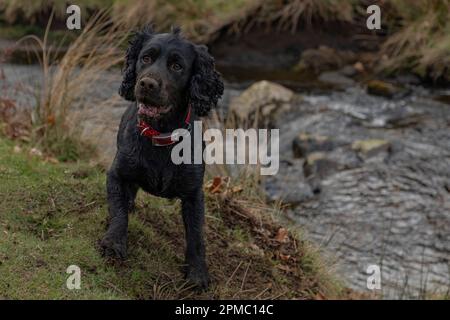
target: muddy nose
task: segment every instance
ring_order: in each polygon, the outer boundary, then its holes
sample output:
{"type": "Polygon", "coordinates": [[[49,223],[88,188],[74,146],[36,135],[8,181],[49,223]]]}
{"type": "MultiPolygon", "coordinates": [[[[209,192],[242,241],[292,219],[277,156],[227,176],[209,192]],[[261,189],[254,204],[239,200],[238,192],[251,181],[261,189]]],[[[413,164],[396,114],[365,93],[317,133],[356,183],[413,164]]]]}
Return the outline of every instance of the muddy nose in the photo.
{"type": "Polygon", "coordinates": [[[150,91],[156,91],[159,89],[159,85],[157,81],[154,79],[147,77],[140,79],[139,84],[142,89],[150,91]]]}

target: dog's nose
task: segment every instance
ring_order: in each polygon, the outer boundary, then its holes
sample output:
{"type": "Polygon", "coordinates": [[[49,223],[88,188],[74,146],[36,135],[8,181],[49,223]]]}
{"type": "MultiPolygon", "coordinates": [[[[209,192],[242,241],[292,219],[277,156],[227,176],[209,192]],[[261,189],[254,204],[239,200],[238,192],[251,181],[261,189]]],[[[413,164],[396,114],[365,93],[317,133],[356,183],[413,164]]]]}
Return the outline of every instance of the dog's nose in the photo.
{"type": "Polygon", "coordinates": [[[150,91],[156,91],[159,89],[159,85],[157,81],[155,79],[147,77],[140,79],[139,84],[142,89],[150,91]]]}

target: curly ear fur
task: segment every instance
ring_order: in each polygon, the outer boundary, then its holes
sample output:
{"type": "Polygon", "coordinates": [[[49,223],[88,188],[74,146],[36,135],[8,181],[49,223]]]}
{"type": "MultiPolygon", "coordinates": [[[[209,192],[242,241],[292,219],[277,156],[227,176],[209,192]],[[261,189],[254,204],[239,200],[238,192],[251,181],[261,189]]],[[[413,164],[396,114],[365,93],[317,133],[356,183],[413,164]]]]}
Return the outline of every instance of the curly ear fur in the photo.
{"type": "Polygon", "coordinates": [[[123,79],[119,89],[119,94],[127,100],[131,101],[135,101],[134,89],[136,82],[136,63],[140,52],[144,43],[153,36],[153,28],[149,25],[144,27],[141,31],[136,32],[133,37],[129,42],[129,46],[126,52],[125,64],[123,71],[123,79]]]}
{"type": "Polygon", "coordinates": [[[196,46],[197,56],[193,68],[193,74],[191,78],[189,94],[189,101],[195,112],[199,116],[206,116],[212,107],[216,106],[219,98],[223,95],[224,86],[220,74],[215,69],[214,58],[209,54],[206,45],[196,46]]]}

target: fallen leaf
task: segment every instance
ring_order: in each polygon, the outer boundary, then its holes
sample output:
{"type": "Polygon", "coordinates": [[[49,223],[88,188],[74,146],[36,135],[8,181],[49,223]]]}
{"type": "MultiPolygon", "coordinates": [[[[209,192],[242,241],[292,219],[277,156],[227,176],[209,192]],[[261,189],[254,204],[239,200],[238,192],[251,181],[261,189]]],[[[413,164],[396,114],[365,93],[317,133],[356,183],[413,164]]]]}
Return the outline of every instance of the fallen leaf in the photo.
{"type": "Polygon", "coordinates": [[[32,155],[40,157],[42,157],[43,153],[38,149],[36,148],[32,148],[31,150],[30,148],[29,154],[32,155]]]}
{"type": "Polygon", "coordinates": [[[59,162],[59,160],[53,157],[46,157],[45,161],[50,163],[53,164],[58,164],[59,162]]]}
{"type": "Polygon", "coordinates": [[[288,237],[288,230],[284,228],[280,228],[278,231],[276,237],[275,235],[275,239],[277,242],[284,243],[288,242],[289,238],[288,237]]]}
{"type": "Polygon", "coordinates": [[[215,178],[214,176],[211,186],[209,187],[209,191],[212,193],[219,193],[223,182],[222,177],[218,176],[216,176],[215,178]]]}
{"type": "Polygon", "coordinates": [[[232,188],[232,192],[235,193],[241,192],[243,189],[243,187],[241,186],[236,186],[232,188]]]}
{"type": "Polygon", "coordinates": [[[285,255],[281,253],[279,253],[279,255],[280,259],[284,261],[288,261],[291,257],[290,255],[285,255]]]}
{"type": "Polygon", "coordinates": [[[47,118],[47,123],[51,125],[54,125],[55,123],[55,116],[53,115],[49,115],[47,118]]]}

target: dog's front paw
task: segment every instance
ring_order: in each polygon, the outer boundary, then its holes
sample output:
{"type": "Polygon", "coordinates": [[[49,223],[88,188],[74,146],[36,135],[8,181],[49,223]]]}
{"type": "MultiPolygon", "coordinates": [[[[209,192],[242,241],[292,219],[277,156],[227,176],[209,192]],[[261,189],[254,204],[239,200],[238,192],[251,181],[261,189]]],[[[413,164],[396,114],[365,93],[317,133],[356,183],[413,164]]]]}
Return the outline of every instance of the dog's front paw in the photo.
{"type": "Polygon", "coordinates": [[[107,234],[100,242],[100,250],[103,256],[109,258],[122,260],[126,260],[127,256],[127,250],[126,237],[120,238],[116,238],[111,236],[107,234]]]}
{"type": "Polygon", "coordinates": [[[210,281],[208,271],[205,265],[203,266],[188,266],[187,268],[186,275],[186,279],[191,283],[201,290],[205,290],[208,288],[210,281]]]}

